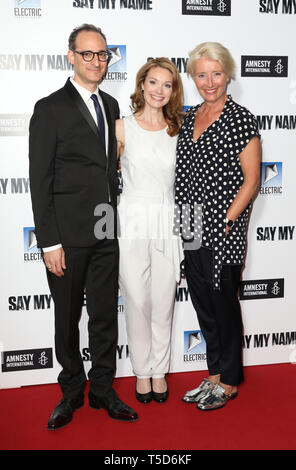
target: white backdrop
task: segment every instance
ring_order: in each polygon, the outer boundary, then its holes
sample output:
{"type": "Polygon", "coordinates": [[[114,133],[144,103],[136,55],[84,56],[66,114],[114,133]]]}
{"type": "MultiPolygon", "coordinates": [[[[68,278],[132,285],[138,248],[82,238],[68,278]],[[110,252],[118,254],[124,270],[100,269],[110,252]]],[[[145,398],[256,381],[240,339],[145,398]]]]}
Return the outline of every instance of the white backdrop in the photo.
{"type": "MultiPolygon", "coordinates": [[[[243,339],[245,365],[296,362],[295,293],[295,181],[296,170],[295,147],[296,108],[295,1],[284,0],[59,0],[0,0],[0,104],[0,155],[1,265],[0,336],[1,361],[0,386],[5,388],[25,385],[55,382],[59,369],[54,352],[53,308],[39,251],[36,247],[28,181],[28,123],[35,101],[61,87],[72,73],[66,59],[68,37],[73,28],[85,22],[96,24],[102,28],[114,53],[107,78],[101,88],[118,98],[122,115],[130,114],[129,98],[134,88],[136,72],[149,57],[165,56],[175,61],[181,74],[185,92],[185,106],[196,105],[200,100],[192,82],[184,72],[189,51],[202,41],[217,41],[229,48],[237,64],[236,78],[228,87],[233,99],[248,108],[257,116],[261,130],[263,151],[261,188],[253,209],[248,236],[248,251],[241,290],[241,306],[245,329],[243,339]]],[[[172,343],[171,372],[206,369],[204,341],[188,293],[184,280],[177,290],[172,343]]],[[[132,375],[125,329],[124,308],[119,297],[118,377],[132,375]]],[[[86,369],[90,367],[87,338],[87,314],[84,307],[81,322],[81,349],[86,369]]]]}

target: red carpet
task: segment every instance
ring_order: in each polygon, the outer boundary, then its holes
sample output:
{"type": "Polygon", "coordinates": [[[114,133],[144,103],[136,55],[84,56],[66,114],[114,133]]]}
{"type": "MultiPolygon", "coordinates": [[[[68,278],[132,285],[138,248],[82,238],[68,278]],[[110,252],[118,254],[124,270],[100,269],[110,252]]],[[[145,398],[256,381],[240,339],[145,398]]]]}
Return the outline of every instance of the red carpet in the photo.
{"type": "Polygon", "coordinates": [[[50,413],[60,399],[60,391],[57,384],[25,387],[17,389],[0,390],[0,449],[5,450],[123,450],[195,450],[296,450],[295,424],[296,420],[295,394],[296,390],[296,366],[291,364],[249,367],[245,367],[245,381],[239,388],[239,396],[222,409],[208,412],[201,412],[193,405],[185,404],[180,400],[185,390],[193,388],[203,379],[205,372],[171,374],[167,377],[171,396],[165,404],[152,403],[147,405],[139,404],[134,395],[135,378],[123,378],[115,380],[114,387],[121,399],[137,410],[140,417],[137,423],[124,423],[115,421],[109,418],[105,410],[96,410],[89,408],[86,395],[85,406],[75,412],[73,420],[69,425],[57,431],[47,431],[46,424],[50,413]]]}

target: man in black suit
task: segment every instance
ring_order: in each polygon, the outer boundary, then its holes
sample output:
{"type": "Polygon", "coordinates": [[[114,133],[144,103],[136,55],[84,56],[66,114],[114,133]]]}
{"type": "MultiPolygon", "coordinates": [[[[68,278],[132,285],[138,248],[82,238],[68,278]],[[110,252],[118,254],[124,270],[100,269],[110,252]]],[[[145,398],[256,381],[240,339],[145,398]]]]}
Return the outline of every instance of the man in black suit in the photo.
{"type": "Polygon", "coordinates": [[[117,186],[117,164],[115,130],[115,121],[119,116],[118,103],[114,98],[98,89],[98,85],[104,78],[110,58],[105,36],[100,29],[92,25],[85,24],[71,32],[69,39],[68,61],[74,66],[74,77],[67,80],[64,87],[36,103],[30,125],[29,153],[30,163],[30,179],[32,202],[38,246],[42,248],[49,285],[55,305],[55,344],[57,358],[62,367],[58,380],[64,396],[51,414],[47,428],[53,430],[71,422],[74,410],[82,406],[86,377],[79,348],[79,323],[85,288],[88,316],[89,344],[92,366],[90,372],[89,405],[96,409],[105,408],[111,418],[132,422],[138,418],[136,412],[123,403],[112,388],[116,362],[118,282],[118,244],[115,233],[117,186]],[[96,213],[102,216],[99,222],[96,213]]]}

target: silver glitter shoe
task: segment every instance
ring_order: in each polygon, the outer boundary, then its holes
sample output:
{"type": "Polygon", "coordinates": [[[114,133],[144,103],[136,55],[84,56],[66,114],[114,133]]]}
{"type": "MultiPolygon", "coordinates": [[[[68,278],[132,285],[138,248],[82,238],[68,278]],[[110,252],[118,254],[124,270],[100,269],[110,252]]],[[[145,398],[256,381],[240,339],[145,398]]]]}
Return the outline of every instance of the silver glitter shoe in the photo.
{"type": "Polygon", "coordinates": [[[183,396],[182,401],[186,402],[187,403],[198,403],[201,399],[206,397],[210,390],[212,389],[213,385],[209,380],[205,378],[200,385],[196,388],[190,391],[187,391],[185,395],[183,396]]]}
{"type": "Polygon", "coordinates": [[[219,384],[215,384],[211,390],[209,394],[208,394],[198,403],[197,408],[203,411],[218,409],[225,406],[229,400],[234,399],[238,396],[238,391],[233,392],[228,394],[225,393],[225,389],[221,386],[219,384]]]}

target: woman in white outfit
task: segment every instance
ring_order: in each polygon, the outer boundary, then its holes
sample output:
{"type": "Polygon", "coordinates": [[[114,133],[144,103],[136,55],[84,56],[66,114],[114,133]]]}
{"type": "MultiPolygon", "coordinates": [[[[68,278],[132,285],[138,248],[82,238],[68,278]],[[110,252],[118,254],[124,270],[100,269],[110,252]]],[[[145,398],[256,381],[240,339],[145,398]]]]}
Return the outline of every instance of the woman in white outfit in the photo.
{"type": "Polygon", "coordinates": [[[134,373],[137,377],[136,396],[141,403],[148,403],[153,399],[158,402],[164,402],[168,396],[168,389],[165,376],[169,369],[171,330],[176,288],[176,284],[180,279],[180,264],[183,258],[182,248],[180,240],[173,236],[174,181],[177,137],[182,120],[182,109],[183,91],[180,76],[174,64],[166,58],[156,58],[148,61],[139,71],[136,78],[136,88],[131,100],[134,113],[116,122],[116,133],[121,164],[123,189],[118,210],[120,231],[119,236],[120,258],[119,284],[124,306],[130,355],[134,373]]]}

